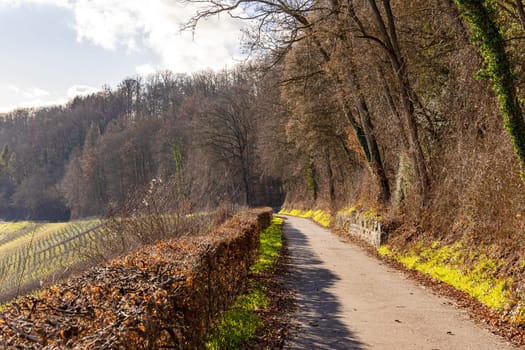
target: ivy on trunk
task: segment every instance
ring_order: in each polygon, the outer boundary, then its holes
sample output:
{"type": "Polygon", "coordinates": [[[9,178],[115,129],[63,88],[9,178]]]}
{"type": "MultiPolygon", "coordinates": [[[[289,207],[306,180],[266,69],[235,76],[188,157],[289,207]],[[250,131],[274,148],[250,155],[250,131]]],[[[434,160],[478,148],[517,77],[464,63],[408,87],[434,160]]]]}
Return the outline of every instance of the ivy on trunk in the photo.
{"type": "Polygon", "coordinates": [[[515,75],[505,49],[505,43],[495,19],[494,8],[484,0],[454,0],[461,12],[463,16],[469,24],[472,35],[472,40],[480,46],[480,50],[486,66],[481,75],[491,80],[494,91],[497,97],[502,115],[505,129],[510,138],[521,167],[520,177],[525,183],[525,124],[523,120],[523,112],[517,97],[515,81],[515,75]]]}

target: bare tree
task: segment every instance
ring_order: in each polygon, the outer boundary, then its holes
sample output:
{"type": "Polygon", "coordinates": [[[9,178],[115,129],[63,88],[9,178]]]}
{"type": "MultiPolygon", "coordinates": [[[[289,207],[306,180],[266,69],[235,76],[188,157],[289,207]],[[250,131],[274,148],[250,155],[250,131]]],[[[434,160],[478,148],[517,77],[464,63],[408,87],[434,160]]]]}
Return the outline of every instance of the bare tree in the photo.
{"type": "Polygon", "coordinates": [[[210,151],[216,161],[223,163],[229,169],[235,180],[237,171],[242,189],[242,204],[246,205],[251,202],[250,194],[251,190],[250,186],[252,165],[254,132],[250,118],[250,109],[249,92],[241,88],[232,88],[228,91],[224,91],[211,101],[200,117],[197,130],[200,139],[199,143],[210,151]]]}

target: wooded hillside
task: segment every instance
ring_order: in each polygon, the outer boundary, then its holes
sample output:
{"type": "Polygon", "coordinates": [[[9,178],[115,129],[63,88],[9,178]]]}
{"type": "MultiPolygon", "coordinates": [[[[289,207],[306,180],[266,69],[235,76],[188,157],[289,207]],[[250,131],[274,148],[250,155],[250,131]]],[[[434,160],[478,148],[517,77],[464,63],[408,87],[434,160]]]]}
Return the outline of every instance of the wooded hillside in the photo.
{"type": "Polygon", "coordinates": [[[18,110],[0,117],[0,143],[3,147],[1,155],[0,180],[0,218],[7,219],[29,218],[33,219],[54,220],[105,215],[107,210],[118,208],[133,200],[134,193],[148,187],[151,181],[168,181],[173,184],[173,194],[189,205],[198,208],[214,207],[222,202],[256,205],[267,204],[278,205],[282,200],[280,179],[264,176],[257,160],[255,145],[257,138],[257,115],[253,92],[257,84],[248,70],[239,68],[238,70],[219,73],[205,72],[189,76],[163,72],[144,80],[138,77],[126,79],[114,90],[107,89],[100,93],[71,101],[68,105],[34,110],[18,110]]]}

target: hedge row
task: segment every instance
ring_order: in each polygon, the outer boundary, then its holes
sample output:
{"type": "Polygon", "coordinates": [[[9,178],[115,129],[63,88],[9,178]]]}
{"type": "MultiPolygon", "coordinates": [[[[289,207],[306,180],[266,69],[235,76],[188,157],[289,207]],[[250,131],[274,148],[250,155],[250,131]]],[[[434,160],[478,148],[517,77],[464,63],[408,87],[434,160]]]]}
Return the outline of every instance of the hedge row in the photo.
{"type": "Polygon", "coordinates": [[[270,208],[243,212],[206,236],[179,240],[167,240],[152,246],[145,247],[123,258],[117,259],[105,266],[94,268],[79,276],[47,289],[37,297],[23,297],[0,314],[0,348],[17,349],[155,349],[163,348],[188,349],[202,348],[205,339],[219,313],[227,308],[244,285],[251,264],[256,261],[259,244],[259,232],[270,224],[272,215],[270,208]]]}

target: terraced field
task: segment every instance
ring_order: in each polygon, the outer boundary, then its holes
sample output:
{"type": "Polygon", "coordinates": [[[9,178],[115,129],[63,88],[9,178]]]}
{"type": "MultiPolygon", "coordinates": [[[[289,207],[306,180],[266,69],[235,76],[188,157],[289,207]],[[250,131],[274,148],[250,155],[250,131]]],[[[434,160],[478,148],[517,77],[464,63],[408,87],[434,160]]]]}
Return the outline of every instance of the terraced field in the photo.
{"type": "Polygon", "coordinates": [[[94,248],[97,240],[102,233],[101,220],[85,220],[62,223],[40,223],[27,221],[11,223],[0,222],[0,299],[17,294],[17,292],[27,290],[29,285],[37,285],[44,280],[52,281],[56,277],[60,277],[69,267],[88,259],[94,248]]]}

